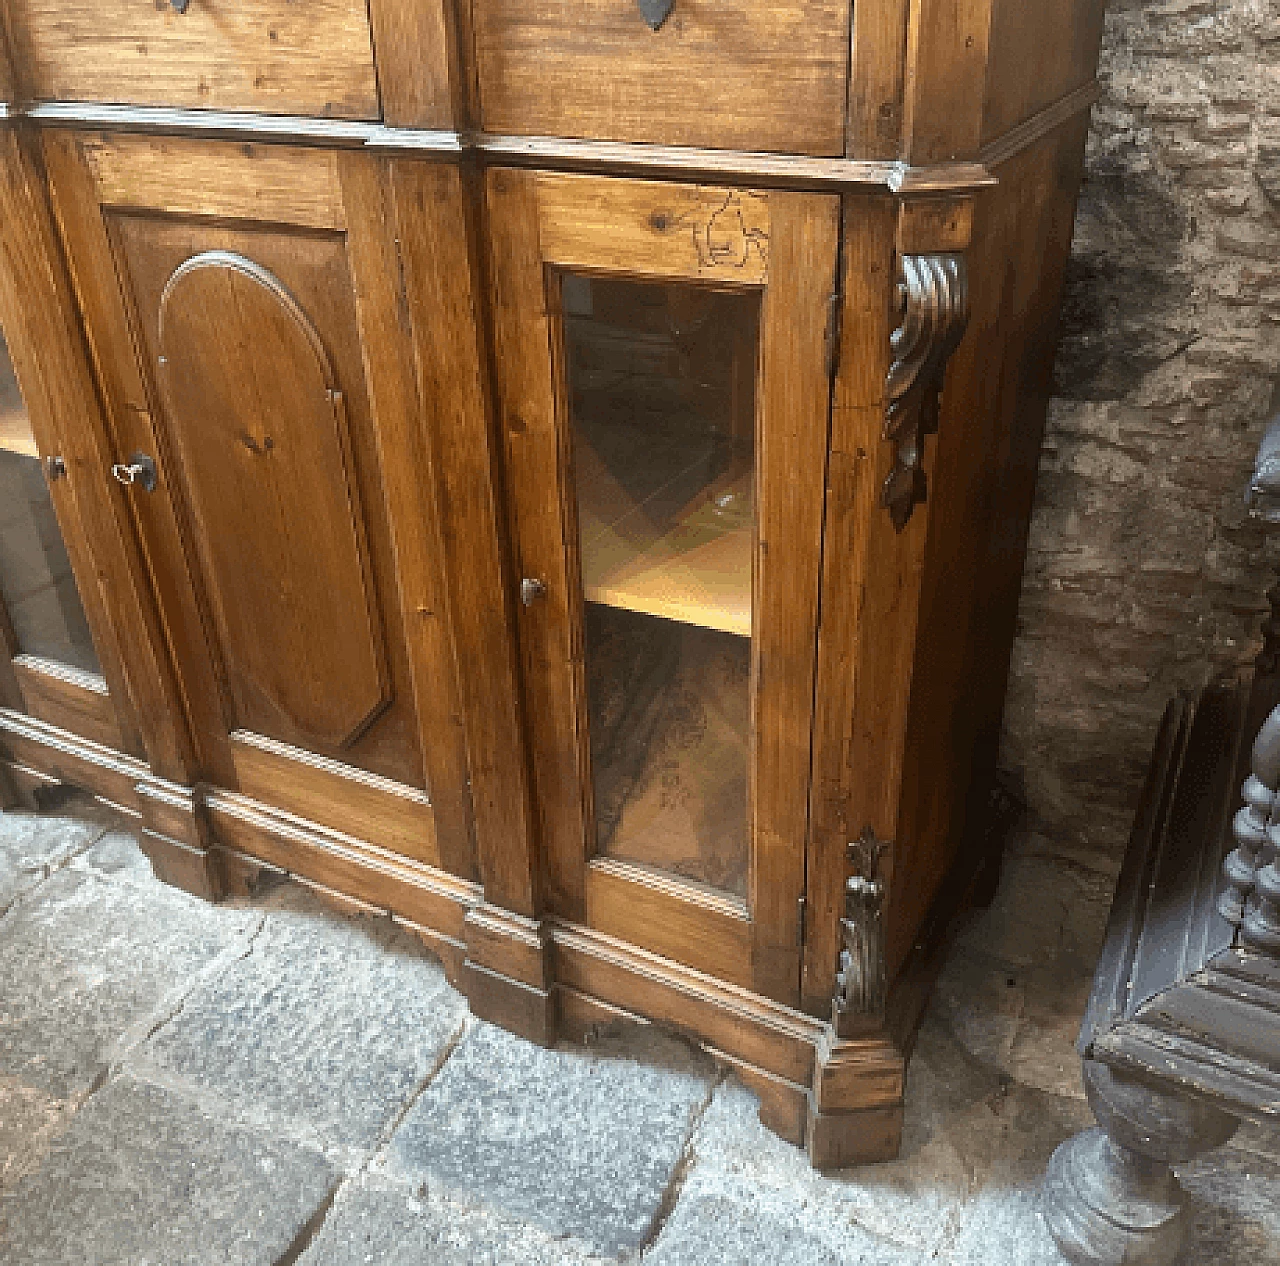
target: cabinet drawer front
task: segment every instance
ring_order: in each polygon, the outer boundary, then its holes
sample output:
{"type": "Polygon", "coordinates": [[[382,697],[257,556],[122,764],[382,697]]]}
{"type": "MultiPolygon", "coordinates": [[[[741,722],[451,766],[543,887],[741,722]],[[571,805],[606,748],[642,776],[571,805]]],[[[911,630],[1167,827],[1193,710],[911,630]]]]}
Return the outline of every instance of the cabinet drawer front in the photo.
{"type": "Polygon", "coordinates": [[[833,155],[842,154],[847,71],[849,8],[847,0],[780,0],[764,6],[749,0],[674,0],[668,17],[656,31],[651,30],[637,0],[474,0],[473,7],[483,123],[489,132],[573,136],[700,147],[833,155]]]}
{"type": "Polygon", "coordinates": [[[11,9],[19,65],[26,66],[34,95],[40,99],[105,101],[147,105],[354,118],[377,118],[379,111],[368,14],[363,0],[190,0],[185,13],[178,13],[167,0],[99,0],[90,6],[50,0],[12,0],[11,9]]]}

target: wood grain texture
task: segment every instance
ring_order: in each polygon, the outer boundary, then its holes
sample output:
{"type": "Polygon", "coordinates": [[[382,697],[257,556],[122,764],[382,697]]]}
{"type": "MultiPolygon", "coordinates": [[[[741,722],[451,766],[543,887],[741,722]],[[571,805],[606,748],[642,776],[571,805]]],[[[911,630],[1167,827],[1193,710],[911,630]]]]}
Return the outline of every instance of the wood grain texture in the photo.
{"type": "Polygon", "coordinates": [[[239,789],[245,794],[290,813],[313,820],[320,825],[433,866],[441,865],[433,807],[424,791],[245,732],[232,734],[232,749],[239,789]]]}
{"type": "MultiPolygon", "coordinates": [[[[174,571],[165,581],[194,604],[204,637],[189,652],[208,661],[217,678],[213,742],[224,749],[229,729],[245,728],[410,785],[424,785],[404,629],[346,241],[335,235],[307,233],[291,226],[213,225],[168,217],[109,214],[113,259],[144,368],[154,451],[175,519],[158,530],[177,533],[183,552],[165,565],[174,571]],[[165,296],[187,268],[226,256],[239,257],[275,279],[314,331],[330,365],[334,398],[305,399],[306,377],[296,375],[293,395],[280,395],[290,369],[283,350],[265,365],[246,351],[240,367],[212,373],[208,392],[186,401],[173,395],[164,327],[165,296]],[[219,517],[242,536],[271,473],[260,472],[277,460],[299,476],[271,491],[280,511],[264,509],[240,545],[220,541],[219,517]],[[240,600],[226,556],[258,544],[261,557],[246,563],[263,574],[243,584],[258,600],[249,608],[240,600]],[[251,365],[264,381],[252,391],[264,408],[241,425],[234,423],[245,406],[225,388],[251,365]],[[319,653],[308,646],[318,622],[351,639],[353,623],[365,646],[353,641],[350,662],[341,661],[342,641],[319,653]],[[292,669],[270,668],[248,648],[266,620],[278,626],[261,640],[282,650],[292,669]],[[297,431],[297,412],[319,409],[331,444],[329,460],[316,461],[326,435],[313,426],[297,431]],[[330,598],[348,608],[340,618],[323,613],[324,587],[317,593],[307,567],[329,580],[330,598]],[[221,435],[231,455],[188,455],[193,430],[207,448],[221,435]],[[314,540],[291,538],[283,520],[296,520],[314,540]],[[288,612],[318,606],[322,613],[303,623],[288,612]],[[271,544],[255,540],[262,527],[278,532],[271,544]],[[274,679],[288,671],[297,679],[287,686],[274,679]],[[218,424],[194,425],[206,411],[218,424]],[[303,707],[308,690],[321,697],[303,707]],[[374,677],[384,684],[375,700],[374,677]],[[306,510],[294,501],[310,497],[306,510]]],[[[134,494],[134,505],[155,519],[167,509],[153,494],[134,494]]],[[[270,330],[245,335],[245,347],[268,348],[270,330]]]]}
{"type": "MultiPolygon", "coordinates": [[[[750,976],[760,991],[787,1002],[798,997],[799,898],[802,887],[815,644],[822,495],[816,483],[795,481],[796,470],[822,469],[827,440],[828,384],[825,352],[835,269],[839,205],[830,197],[783,193],[758,195],[494,170],[488,180],[501,411],[506,434],[513,530],[522,574],[543,579],[547,595],[522,613],[521,629],[537,784],[553,909],[572,919],[584,911],[583,860],[590,855],[591,785],[586,735],[576,508],[557,319],[558,286],[547,292],[543,274],[549,263],[630,276],[702,279],[766,287],[762,310],[757,420],[758,490],[752,703],[754,732],[750,976]],[[696,230],[670,234],[652,222],[681,201],[698,208],[703,225],[706,206],[759,206],[752,231],[734,238],[733,261],[699,262],[696,230]]],[[[689,921],[672,890],[669,921],[689,921]]],[[[686,962],[696,962],[692,940],[681,951],[686,962]]]]}
{"type": "Polygon", "coordinates": [[[15,58],[25,68],[34,97],[46,99],[85,99],[354,118],[377,118],[378,105],[368,13],[361,0],[308,0],[304,5],[280,0],[258,0],[245,4],[214,0],[194,0],[182,15],[168,6],[125,0],[108,0],[92,5],[61,6],[52,0],[12,0],[8,6],[15,58]]]}
{"type": "Polygon", "coordinates": [[[914,934],[949,869],[979,849],[999,747],[1002,711],[1057,333],[1060,299],[1081,172],[1087,116],[1079,116],[1000,169],[1001,185],[977,200],[970,257],[971,313],[968,331],[949,368],[932,473],[928,552],[923,563],[915,690],[905,742],[902,813],[894,872],[912,875],[913,882],[896,886],[890,897],[889,948],[891,968],[904,961],[914,934]]]}
{"type": "Polygon", "coordinates": [[[645,276],[761,285],[769,280],[770,196],[729,189],[617,180],[587,175],[543,173],[536,178],[539,240],[543,260],[557,265],[645,276]]]}
{"type": "Polygon", "coordinates": [[[450,634],[450,600],[434,468],[422,429],[423,408],[413,365],[413,346],[394,228],[394,210],[389,167],[370,156],[343,153],[337,158],[349,225],[348,242],[361,338],[396,564],[395,573],[406,637],[419,741],[432,797],[441,866],[462,877],[474,880],[478,875],[461,703],[450,634]]]}
{"type": "Polygon", "coordinates": [[[754,571],[753,656],[753,860],[750,891],[757,987],[774,998],[794,1003],[799,999],[800,955],[799,899],[804,887],[804,848],[809,835],[808,792],[812,740],[824,496],[818,474],[826,465],[830,401],[828,340],[835,338],[832,322],[840,210],[837,198],[781,192],[771,196],[773,268],[762,311],[757,432],[757,539],[754,571]]]}
{"type": "Polygon", "coordinates": [[[929,165],[976,157],[981,138],[992,0],[911,0],[907,36],[903,157],[914,165],[929,165]]]}
{"type": "Polygon", "coordinates": [[[721,981],[618,939],[581,926],[556,922],[551,929],[557,983],[678,1030],[725,1053],[799,1085],[810,1085],[823,1026],[802,1014],[764,999],[754,992],[721,981]]]}
{"type": "Polygon", "coordinates": [[[38,771],[45,779],[83,789],[110,804],[134,813],[138,812],[137,784],[151,773],[143,761],[32,717],[0,709],[0,758],[12,764],[38,771]]]}
{"type": "Polygon", "coordinates": [[[742,903],[709,891],[701,891],[670,877],[630,863],[597,857],[588,864],[586,876],[586,913],[590,927],[732,984],[751,989],[755,984],[752,948],[752,923],[742,903]]]}
{"type": "Polygon", "coordinates": [[[539,135],[563,135],[762,151],[780,150],[810,154],[842,154],[848,50],[849,6],[841,0],[773,0],[765,6],[742,0],[678,0],[669,20],[656,32],[650,30],[632,0],[583,0],[539,5],[531,0],[471,0],[483,126],[488,130],[539,135]]]}
{"type": "Polygon", "coordinates": [[[159,298],[156,320],[157,378],[191,516],[239,727],[273,726],[277,712],[289,730],[327,745],[345,749],[389,702],[389,679],[358,488],[353,479],[352,441],[339,381],[314,325],[276,276],[244,256],[214,249],[191,256],[170,275],[159,298]]]}
{"type": "Polygon", "coordinates": [[[92,176],[98,202],[103,205],[232,219],[282,223],[313,228],[340,230],[345,228],[345,213],[335,154],[266,145],[250,145],[192,140],[180,137],[104,136],[80,135],[79,150],[92,176]]]}
{"type": "Polygon", "coordinates": [[[528,917],[541,912],[535,847],[536,829],[525,751],[520,680],[512,637],[514,592],[506,559],[497,480],[499,467],[490,398],[489,359],[482,308],[484,287],[478,235],[458,168],[397,161],[392,167],[395,213],[422,405],[421,450],[434,475],[449,597],[454,659],[464,722],[477,855],[487,900],[528,917]]]}
{"type": "Polygon", "coordinates": [[[245,855],[410,921],[463,948],[465,941],[464,920],[468,908],[482,899],[479,886],[457,879],[438,869],[275,810],[268,805],[241,794],[218,790],[207,793],[205,807],[217,847],[245,855]]]}
{"type": "Polygon", "coordinates": [[[1101,0],[1071,0],[1055,4],[1028,5],[1017,0],[992,0],[982,137],[984,145],[1094,78],[1102,35],[1104,6],[1101,0]]]}
{"type": "Polygon", "coordinates": [[[818,640],[807,874],[807,928],[801,1004],[814,1015],[830,1015],[847,863],[845,847],[869,825],[881,839],[892,839],[896,821],[897,779],[914,633],[915,592],[926,517],[918,513],[901,536],[879,503],[880,487],[892,464],[892,452],[883,439],[886,376],[889,367],[896,205],[888,198],[849,198],[844,205],[841,350],[834,390],[822,554],[822,614],[818,640]]]}
{"type": "Polygon", "coordinates": [[[876,4],[855,4],[853,9],[851,55],[845,152],[852,157],[867,159],[897,159],[902,154],[907,23],[910,0],[882,0],[876,4]]]}
{"type": "Polygon", "coordinates": [[[71,284],[37,160],[13,129],[0,134],[0,249],[0,315],[38,442],[46,452],[62,455],[70,473],[54,490],[55,502],[72,496],[79,525],[65,518],[61,526],[79,576],[91,629],[97,619],[95,599],[107,616],[95,630],[95,641],[110,691],[115,695],[126,747],[135,747],[129,734],[139,734],[156,772],[180,778],[192,769],[194,753],[125,501],[101,476],[115,458],[86,351],[71,284]]]}
{"type": "Polygon", "coordinates": [[[548,586],[543,600],[516,611],[526,707],[534,756],[532,764],[549,908],[568,917],[585,916],[584,865],[587,854],[578,719],[581,709],[581,649],[572,638],[570,573],[565,556],[562,516],[563,459],[556,415],[550,332],[539,235],[538,177],[532,173],[496,169],[487,173],[486,197],[491,255],[490,278],[495,361],[498,369],[498,416],[505,449],[507,503],[516,575],[539,578],[548,586]]]}
{"type": "Polygon", "coordinates": [[[32,716],[107,747],[121,750],[125,747],[116,710],[104,680],[94,674],[82,672],[63,665],[29,656],[22,656],[13,661],[13,670],[21,692],[21,706],[32,716]]]}
{"type": "Polygon", "coordinates": [[[453,8],[452,0],[369,0],[368,8],[373,37],[383,118],[391,126],[417,128],[448,128],[455,125],[455,77],[452,38],[445,8],[453,8]]]}
{"type": "Polygon", "coordinates": [[[135,498],[118,485],[100,480],[100,472],[135,450],[159,456],[151,400],[139,369],[128,314],[93,177],[82,155],[79,136],[63,132],[47,132],[41,137],[50,193],[67,253],[67,261],[81,310],[101,401],[102,424],[99,457],[92,474],[111,495],[116,512],[123,516],[138,556],[128,578],[139,585],[150,581],[159,640],[169,661],[178,707],[165,709],[157,720],[169,725],[181,717],[190,754],[187,775],[228,783],[235,778],[223,735],[220,686],[208,656],[203,622],[187,577],[183,543],[168,485],[162,480],[152,496],[135,498]]]}

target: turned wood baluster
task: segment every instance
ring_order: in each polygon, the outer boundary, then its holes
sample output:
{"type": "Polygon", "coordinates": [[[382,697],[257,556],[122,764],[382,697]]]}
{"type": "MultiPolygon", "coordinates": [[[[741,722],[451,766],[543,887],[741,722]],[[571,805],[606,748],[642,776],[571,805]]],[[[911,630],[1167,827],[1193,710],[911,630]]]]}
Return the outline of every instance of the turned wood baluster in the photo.
{"type": "Polygon", "coordinates": [[[1238,926],[1245,917],[1246,908],[1257,883],[1259,869],[1271,860],[1272,849],[1268,844],[1268,826],[1277,800],[1277,787],[1280,783],[1280,707],[1276,707],[1264,722],[1253,744],[1251,772],[1241,788],[1245,805],[1236,813],[1232,828],[1236,846],[1222,863],[1227,885],[1219,899],[1219,910],[1227,920],[1238,926]]]}
{"type": "MultiPolygon", "coordinates": [[[[1263,806],[1253,813],[1250,795],[1253,778],[1246,781],[1244,794],[1251,807],[1236,816],[1236,847],[1223,864],[1229,886],[1219,902],[1224,915],[1239,925],[1243,942],[1272,953],[1280,951],[1280,871],[1277,867],[1280,823],[1276,823],[1276,791],[1280,778],[1280,707],[1270,714],[1255,740],[1253,751],[1253,773],[1272,798],[1265,814],[1270,824],[1259,841],[1254,831],[1263,806]]],[[[1246,497],[1252,516],[1270,524],[1280,523],[1280,415],[1271,421],[1261,442],[1246,497]]],[[[1267,642],[1264,651],[1271,648],[1270,630],[1263,627],[1267,642]]],[[[1273,594],[1272,624],[1276,614],[1273,594]]]]}
{"type": "MultiPolygon", "coordinates": [[[[1280,823],[1273,822],[1267,831],[1266,864],[1256,871],[1253,897],[1248,901],[1240,929],[1241,940],[1250,946],[1271,954],[1280,953],[1280,867],[1276,864],[1280,856],[1280,823]]],[[[1277,716],[1274,712],[1268,720],[1268,725],[1277,716]]]]}

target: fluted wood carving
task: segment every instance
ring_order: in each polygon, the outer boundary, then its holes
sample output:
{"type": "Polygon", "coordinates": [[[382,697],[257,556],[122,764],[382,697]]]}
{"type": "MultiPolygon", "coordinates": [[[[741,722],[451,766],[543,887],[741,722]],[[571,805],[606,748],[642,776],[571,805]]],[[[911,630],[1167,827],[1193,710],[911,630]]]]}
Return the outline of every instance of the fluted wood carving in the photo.
{"type": "Polygon", "coordinates": [[[899,532],[908,522],[916,504],[924,502],[928,488],[921,463],[924,436],[937,430],[940,393],[947,361],[961,340],[968,317],[968,294],[965,258],[959,253],[900,255],[898,292],[902,309],[901,321],[891,336],[893,358],[886,381],[888,403],[883,436],[895,445],[895,463],[882,488],[881,501],[899,532]]]}

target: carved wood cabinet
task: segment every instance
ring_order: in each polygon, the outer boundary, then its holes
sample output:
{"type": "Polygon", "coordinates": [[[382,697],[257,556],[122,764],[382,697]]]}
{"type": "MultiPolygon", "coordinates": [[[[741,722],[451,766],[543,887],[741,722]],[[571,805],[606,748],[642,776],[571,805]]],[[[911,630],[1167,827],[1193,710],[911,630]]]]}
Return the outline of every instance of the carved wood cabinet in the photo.
{"type": "Polygon", "coordinates": [[[4,0],[0,76],[0,595],[0,770],[13,797],[72,782],[131,813],[160,876],[213,899],[276,871],[404,921],[440,956],[477,1013],[544,1043],[629,1017],[677,1027],[710,1048],[760,1094],[762,1118],[825,1166],[890,1156],[898,1149],[905,1062],[949,918],[994,881],[988,798],[1101,22],[1098,0],[773,0],[581,0],[573,5],[510,0],[106,0],[92,7],[4,0]]]}

